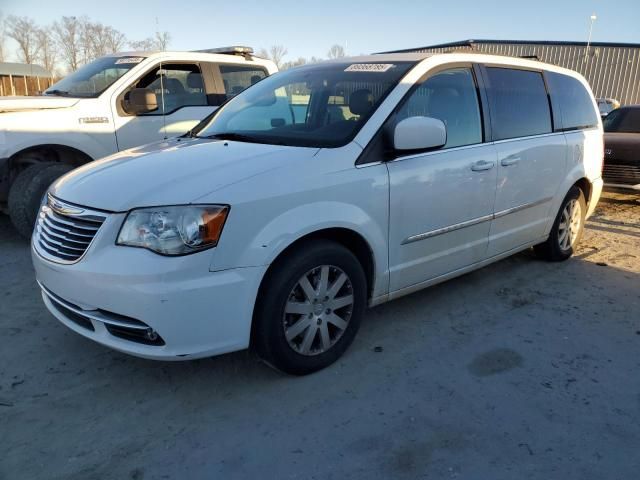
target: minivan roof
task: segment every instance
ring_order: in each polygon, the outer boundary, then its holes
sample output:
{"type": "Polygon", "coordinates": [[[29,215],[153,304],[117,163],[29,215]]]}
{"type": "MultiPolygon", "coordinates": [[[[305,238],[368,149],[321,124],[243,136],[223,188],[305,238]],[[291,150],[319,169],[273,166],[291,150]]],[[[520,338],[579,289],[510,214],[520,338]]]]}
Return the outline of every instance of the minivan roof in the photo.
{"type": "Polygon", "coordinates": [[[397,61],[401,61],[418,62],[427,58],[439,54],[429,53],[414,52],[412,53],[400,53],[378,54],[345,57],[329,60],[329,62],[348,63],[350,62],[355,63],[366,63],[370,62],[381,63],[397,61]]]}

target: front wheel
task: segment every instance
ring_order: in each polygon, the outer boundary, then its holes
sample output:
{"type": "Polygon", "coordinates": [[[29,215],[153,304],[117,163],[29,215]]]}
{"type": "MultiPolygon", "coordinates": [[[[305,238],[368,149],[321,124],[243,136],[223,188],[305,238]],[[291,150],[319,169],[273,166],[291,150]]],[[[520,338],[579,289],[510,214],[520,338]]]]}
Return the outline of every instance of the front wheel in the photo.
{"type": "Polygon", "coordinates": [[[587,207],[585,198],[582,190],[574,186],[568,193],[562,203],[547,241],[534,247],[536,254],[542,258],[552,261],[562,261],[567,259],[572,256],[582,236],[584,229],[587,207]]]}
{"type": "Polygon", "coordinates": [[[299,375],[307,374],[326,367],[337,360],[346,350],[353,340],[366,307],[367,285],[365,274],[357,258],[347,249],[341,245],[330,241],[318,241],[301,246],[276,265],[265,281],[257,304],[254,318],[253,345],[260,357],[267,363],[284,372],[299,375]]]}
{"type": "Polygon", "coordinates": [[[51,184],[60,177],[73,169],[72,165],[50,162],[42,162],[31,165],[25,169],[17,176],[10,189],[8,200],[8,209],[11,220],[18,233],[27,240],[31,236],[43,196],[51,184]]]}

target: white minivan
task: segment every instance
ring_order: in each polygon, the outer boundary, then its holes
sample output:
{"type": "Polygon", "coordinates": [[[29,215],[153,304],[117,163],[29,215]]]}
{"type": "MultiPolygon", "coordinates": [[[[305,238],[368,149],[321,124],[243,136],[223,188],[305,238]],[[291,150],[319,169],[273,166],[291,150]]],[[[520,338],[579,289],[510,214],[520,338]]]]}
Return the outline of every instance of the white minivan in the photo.
{"type": "Polygon", "coordinates": [[[603,133],[597,106],[586,81],[578,73],[534,61],[507,57],[457,54],[386,54],[340,59],[293,69],[270,76],[236,96],[186,136],[155,145],[136,148],[76,169],[53,184],[40,211],[32,239],[33,259],[44,302],[53,315],[72,330],[109,347],[141,357],[169,360],[193,359],[252,347],[264,361],[288,373],[303,374],[325,367],[341,356],[352,342],[367,308],[462,274],[531,247],[552,262],[570,258],[581,236],[586,218],[594,211],[602,189],[603,133]]]}

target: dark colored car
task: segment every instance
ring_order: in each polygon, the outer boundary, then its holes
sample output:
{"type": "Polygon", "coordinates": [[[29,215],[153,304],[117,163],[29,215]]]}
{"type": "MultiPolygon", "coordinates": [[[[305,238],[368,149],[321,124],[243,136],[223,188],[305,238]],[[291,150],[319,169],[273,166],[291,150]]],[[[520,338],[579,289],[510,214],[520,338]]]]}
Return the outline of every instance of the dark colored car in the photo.
{"type": "Polygon", "coordinates": [[[640,191],[640,104],[616,109],[607,115],[603,122],[604,126],[605,149],[603,177],[606,186],[640,191]]]}

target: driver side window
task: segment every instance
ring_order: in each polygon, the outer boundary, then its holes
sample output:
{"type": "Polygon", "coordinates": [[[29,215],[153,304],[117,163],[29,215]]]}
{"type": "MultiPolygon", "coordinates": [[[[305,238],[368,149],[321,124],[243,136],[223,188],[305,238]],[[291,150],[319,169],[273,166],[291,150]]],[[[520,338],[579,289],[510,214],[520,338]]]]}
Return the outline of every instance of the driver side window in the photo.
{"type": "Polygon", "coordinates": [[[183,107],[190,106],[207,106],[207,99],[203,77],[199,66],[194,64],[163,64],[150,72],[137,82],[134,88],[147,88],[152,90],[157,96],[158,110],[144,115],[156,115],[169,114],[183,107]]]}
{"type": "Polygon", "coordinates": [[[470,68],[457,68],[438,73],[430,77],[412,92],[397,114],[397,121],[416,116],[425,116],[439,119],[445,124],[447,131],[447,141],[443,148],[449,148],[474,144],[482,142],[482,125],[475,81],[470,68]]]}

